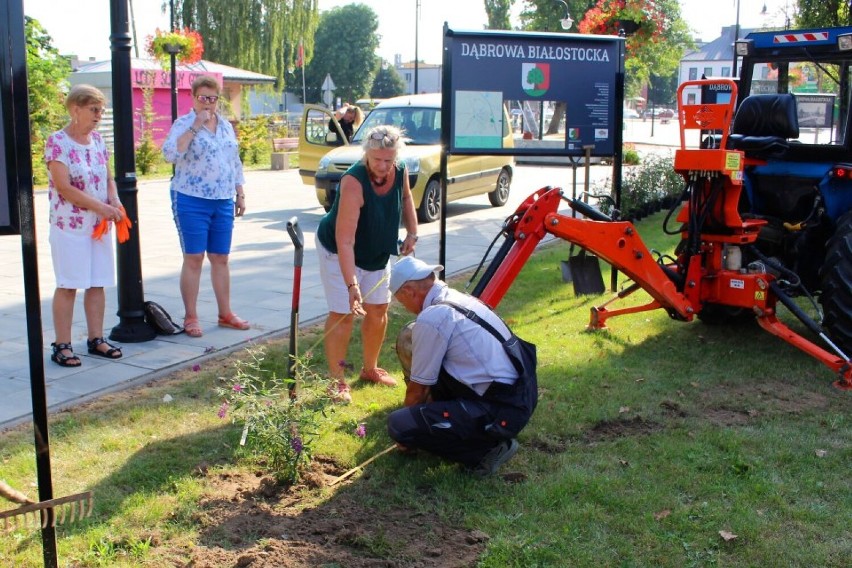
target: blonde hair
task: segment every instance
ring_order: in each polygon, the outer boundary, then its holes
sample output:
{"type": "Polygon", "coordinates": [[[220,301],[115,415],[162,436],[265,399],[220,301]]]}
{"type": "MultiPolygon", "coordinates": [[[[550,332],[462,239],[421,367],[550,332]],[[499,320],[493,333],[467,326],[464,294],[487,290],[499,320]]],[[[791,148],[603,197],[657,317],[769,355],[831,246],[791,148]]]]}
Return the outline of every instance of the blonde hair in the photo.
{"type": "Polygon", "coordinates": [[[379,125],[370,129],[363,138],[362,145],[365,152],[372,149],[393,149],[398,150],[404,147],[405,145],[402,139],[402,132],[398,127],[391,125],[379,125]]]}
{"type": "Polygon", "coordinates": [[[364,119],[364,115],[363,111],[360,107],[356,106],[352,106],[348,109],[353,111],[355,115],[353,122],[353,131],[358,129],[362,123],[364,119]]]}
{"type": "Polygon", "coordinates": [[[70,110],[73,106],[82,107],[94,103],[105,104],[106,98],[104,94],[98,89],[88,84],[78,84],[71,88],[66,98],[65,103],[66,109],[70,110]]]}
{"type": "Polygon", "coordinates": [[[191,87],[192,96],[196,96],[198,90],[202,88],[209,88],[215,90],[218,96],[220,93],[220,86],[218,82],[214,77],[206,75],[200,75],[193,80],[191,87]]]}

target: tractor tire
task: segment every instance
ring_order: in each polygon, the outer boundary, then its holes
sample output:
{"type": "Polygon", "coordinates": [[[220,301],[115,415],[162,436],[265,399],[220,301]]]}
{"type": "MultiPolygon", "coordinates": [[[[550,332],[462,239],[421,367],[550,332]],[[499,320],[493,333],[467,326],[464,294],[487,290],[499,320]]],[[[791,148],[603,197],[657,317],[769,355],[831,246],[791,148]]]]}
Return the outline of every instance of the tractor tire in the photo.
{"type": "Polygon", "coordinates": [[[511,181],[511,173],[505,168],[503,168],[500,173],[497,179],[496,185],[494,190],[488,193],[489,200],[492,206],[497,207],[505,205],[509,197],[511,181]]]}
{"type": "Polygon", "coordinates": [[[439,180],[433,178],[426,185],[420,205],[417,210],[417,215],[419,223],[430,223],[439,219],[441,212],[441,188],[439,180]]]}
{"type": "Polygon", "coordinates": [[[835,233],[828,242],[825,262],[821,270],[822,293],[820,299],[824,313],[823,325],[835,344],[848,355],[852,352],[852,210],[839,217],[835,233]]]}

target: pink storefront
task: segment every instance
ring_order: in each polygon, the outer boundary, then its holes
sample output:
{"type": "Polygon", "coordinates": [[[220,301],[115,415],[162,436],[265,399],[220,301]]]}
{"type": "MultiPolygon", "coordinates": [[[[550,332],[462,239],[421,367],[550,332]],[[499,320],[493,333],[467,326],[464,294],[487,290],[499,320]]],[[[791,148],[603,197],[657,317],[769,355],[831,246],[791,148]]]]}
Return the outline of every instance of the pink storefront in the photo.
{"type": "MultiPolygon", "coordinates": [[[[216,78],[222,87],[221,93],[223,101],[221,107],[227,107],[229,117],[239,121],[242,105],[242,97],[247,96],[247,91],[255,86],[275,84],[274,77],[203,60],[191,65],[179,65],[176,72],[178,117],[191,109],[191,84],[198,75],[208,75],[216,78]]],[[[131,78],[134,115],[134,141],[138,141],[144,129],[144,90],[152,88],[152,104],[155,117],[153,124],[153,138],[159,146],[165,138],[171,125],[170,70],[162,68],[157,61],[132,58],[131,63],[131,78]]],[[[114,106],[112,102],[111,61],[96,61],[80,65],[69,77],[70,84],[87,83],[99,88],[108,98],[108,113],[102,126],[102,133],[111,141],[112,121],[110,111],[114,106]]]]}
{"type": "MultiPolygon", "coordinates": [[[[134,140],[138,141],[140,135],[145,127],[143,114],[145,90],[152,89],[152,104],[155,117],[153,124],[153,138],[159,146],[165,138],[171,125],[171,75],[170,71],[158,70],[133,69],[131,74],[134,115],[134,140]]],[[[176,73],[177,95],[177,116],[187,113],[192,107],[191,85],[195,78],[201,75],[209,75],[216,78],[221,87],[223,83],[223,77],[221,73],[213,73],[206,71],[187,71],[178,69],[176,73]]]]}

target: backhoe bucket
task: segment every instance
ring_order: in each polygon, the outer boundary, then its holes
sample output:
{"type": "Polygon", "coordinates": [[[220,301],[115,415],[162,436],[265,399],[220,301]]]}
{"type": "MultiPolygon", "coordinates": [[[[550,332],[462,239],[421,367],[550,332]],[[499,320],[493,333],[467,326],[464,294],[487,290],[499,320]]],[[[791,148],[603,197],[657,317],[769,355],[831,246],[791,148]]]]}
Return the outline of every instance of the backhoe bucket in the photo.
{"type": "Polygon", "coordinates": [[[597,295],[605,292],[605,287],[601,271],[598,257],[581,248],[578,254],[570,257],[568,261],[568,267],[570,270],[570,276],[573,286],[575,295],[597,295]]]}

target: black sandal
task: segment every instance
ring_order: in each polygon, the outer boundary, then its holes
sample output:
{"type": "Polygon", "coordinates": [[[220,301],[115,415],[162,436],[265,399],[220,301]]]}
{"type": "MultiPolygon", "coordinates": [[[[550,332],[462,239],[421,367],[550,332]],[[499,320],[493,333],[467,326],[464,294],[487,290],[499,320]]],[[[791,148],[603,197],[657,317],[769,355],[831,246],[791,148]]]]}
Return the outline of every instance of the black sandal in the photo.
{"type": "Polygon", "coordinates": [[[97,337],[87,341],[87,345],[89,354],[111,359],[117,359],[122,357],[121,349],[110,344],[102,337],[97,337]],[[108,346],[108,350],[104,351],[99,350],[98,347],[103,344],[108,346]]]}
{"type": "Polygon", "coordinates": [[[51,360],[60,366],[65,367],[79,367],[82,363],[79,357],[73,354],[73,350],[71,343],[51,343],[52,351],[51,360]],[[69,350],[72,354],[69,356],[62,353],[63,350],[69,350]]]}

